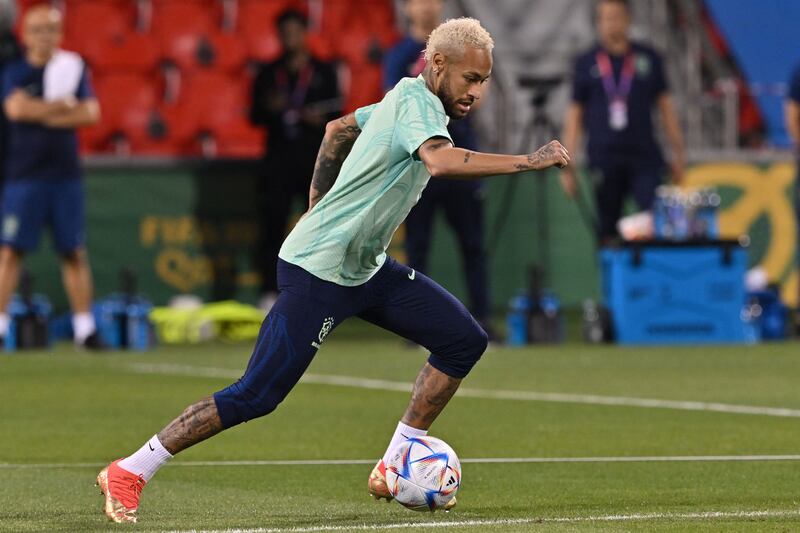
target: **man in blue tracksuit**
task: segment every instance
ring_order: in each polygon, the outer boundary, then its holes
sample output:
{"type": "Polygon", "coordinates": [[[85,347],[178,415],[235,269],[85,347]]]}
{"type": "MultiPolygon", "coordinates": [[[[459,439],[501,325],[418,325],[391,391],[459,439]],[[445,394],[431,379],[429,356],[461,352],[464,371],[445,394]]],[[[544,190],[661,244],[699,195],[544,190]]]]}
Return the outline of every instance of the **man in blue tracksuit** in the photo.
{"type": "Polygon", "coordinates": [[[8,118],[7,149],[0,230],[0,337],[7,335],[9,324],[7,308],[18,281],[23,255],[36,249],[44,226],[50,226],[55,247],[62,259],[62,276],[73,314],[73,326],[76,344],[89,348],[100,347],[91,310],[93,286],[85,245],[84,197],[76,128],[95,123],[99,118],[99,106],[92,89],[85,64],[78,54],[58,49],[62,34],[61,14],[55,9],[43,4],[32,8],[25,14],[22,33],[25,50],[24,56],[7,64],[3,71],[2,88],[3,107],[8,118]]]}

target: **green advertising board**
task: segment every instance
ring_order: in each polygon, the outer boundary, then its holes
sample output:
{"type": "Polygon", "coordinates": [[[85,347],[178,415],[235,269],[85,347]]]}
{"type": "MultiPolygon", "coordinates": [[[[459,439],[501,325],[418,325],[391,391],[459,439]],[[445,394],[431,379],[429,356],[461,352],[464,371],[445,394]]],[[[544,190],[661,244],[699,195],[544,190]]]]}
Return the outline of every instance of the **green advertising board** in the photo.
{"type": "MultiPolygon", "coordinates": [[[[258,243],[258,215],[256,201],[256,169],[252,163],[207,163],[89,168],[86,179],[89,253],[99,297],[117,290],[120,270],[129,269],[137,274],[140,291],[161,305],[177,294],[195,294],[208,301],[233,298],[252,303],[258,299],[259,277],[253,266],[253,252],[258,243]]],[[[490,282],[493,307],[500,312],[512,295],[526,287],[528,268],[536,263],[545,269],[545,284],[553,289],[567,306],[576,307],[584,298],[598,296],[599,277],[595,260],[594,243],[587,219],[559,189],[556,172],[487,179],[486,243],[490,256],[490,282]]],[[[764,265],[771,279],[784,284],[789,302],[796,293],[797,278],[793,265],[796,238],[791,214],[792,166],[784,163],[759,167],[743,163],[694,165],[686,179],[692,185],[716,185],[725,193],[721,227],[726,236],[751,233],[751,263],[764,265]]],[[[456,238],[441,217],[436,221],[429,274],[461,299],[466,297],[461,255],[456,238]]],[[[35,276],[35,291],[46,293],[61,311],[67,309],[56,258],[47,245],[27,259],[27,266],[35,276]]],[[[404,262],[402,244],[404,233],[401,227],[389,253],[404,262]]],[[[302,208],[302,199],[297,200],[297,215],[302,208]]]]}

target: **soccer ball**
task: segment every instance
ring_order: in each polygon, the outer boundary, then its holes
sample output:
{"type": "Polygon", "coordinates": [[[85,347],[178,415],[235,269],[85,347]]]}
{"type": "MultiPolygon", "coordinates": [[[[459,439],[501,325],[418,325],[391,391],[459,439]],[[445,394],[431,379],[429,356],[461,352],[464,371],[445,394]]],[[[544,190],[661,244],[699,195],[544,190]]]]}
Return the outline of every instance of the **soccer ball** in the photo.
{"type": "Polygon", "coordinates": [[[461,484],[461,469],[459,459],[451,447],[443,441],[433,437],[425,436],[407,439],[394,449],[386,466],[386,481],[392,496],[403,506],[416,511],[434,511],[445,506],[449,501],[453,499],[461,484]]]}

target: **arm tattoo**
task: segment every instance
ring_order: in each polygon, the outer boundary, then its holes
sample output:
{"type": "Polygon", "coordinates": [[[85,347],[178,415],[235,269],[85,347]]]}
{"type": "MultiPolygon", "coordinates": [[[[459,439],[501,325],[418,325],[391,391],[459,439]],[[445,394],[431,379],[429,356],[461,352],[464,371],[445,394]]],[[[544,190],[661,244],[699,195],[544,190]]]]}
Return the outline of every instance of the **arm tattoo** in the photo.
{"type": "Polygon", "coordinates": [[[354,118],[352,114],[341,118],[338,122],[344,127],[330,135],[326,134],[323,140],[318,154],[312,179],[311,201],[312,205],[321,199],[332,187],[337,177],[343,163],[350,151],[361,130],[358,126],[351,125],[350,120],[354,118]]]}
{"type": "Polygon", "coordinates": [[[555,156],[556,152],[554,146],[548,144],[535,152],[527,155],[527,162],[523,164],[517,164],[516,167],[519,170],[534,170],[540,167],[542,162],[555,156]]]}
{"type": "Polygon", "coordinates": [[[207,397],[186,408],[181,415],[164,428],[157,436],[162,445],[173,455],[222,431],[222,423],[219,417],[214,397],[207,397]]]}
{"type": "Polygon", "coordinates": [[[464,158],[464,162],[466,165],[469,161],[472,155],[472,152],[468,151],[467,151],[464,158]]]}

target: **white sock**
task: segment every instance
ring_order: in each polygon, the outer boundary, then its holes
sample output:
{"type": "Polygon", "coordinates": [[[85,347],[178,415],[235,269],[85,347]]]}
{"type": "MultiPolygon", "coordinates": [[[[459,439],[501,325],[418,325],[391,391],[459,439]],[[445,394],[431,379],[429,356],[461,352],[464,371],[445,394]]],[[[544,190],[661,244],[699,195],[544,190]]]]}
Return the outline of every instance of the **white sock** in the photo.
{"type": "Polygon", "coordinates": [[[72,322],[74,334],[74,339],[76,343],[81,344],[91,335],[96,331],[96,326],[93,314],[89,312],[85,312],[83,313],[77,313],[72,315],[72,322]]]}
{"type": "Polygon", "coordinates": [[[151,479],[158,469],[173,457],[163,446],[155,434],[149,441],[136,452],[118,463],[121,468],[136,475],[141,475],[147,482],[151,479]]]}
{"type": "Polygon", "coordinates": [[[426,430],[422,430],[414,428],[403,423],[399,422],[388,447],[383,457],[384,464],[387,463],[394,448],[407,439],[413,437],[425,436],[429,432],[426,430]]]}
{"type": "Polygon", "coordinates": [[[0,313],[0,336],[5,337],[8,333],[10,321],[10,316],[6,313],[0,313]]]}

